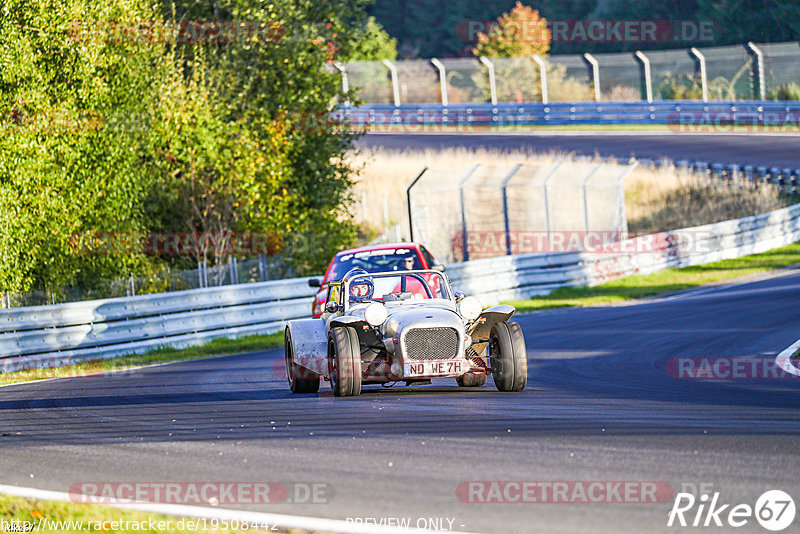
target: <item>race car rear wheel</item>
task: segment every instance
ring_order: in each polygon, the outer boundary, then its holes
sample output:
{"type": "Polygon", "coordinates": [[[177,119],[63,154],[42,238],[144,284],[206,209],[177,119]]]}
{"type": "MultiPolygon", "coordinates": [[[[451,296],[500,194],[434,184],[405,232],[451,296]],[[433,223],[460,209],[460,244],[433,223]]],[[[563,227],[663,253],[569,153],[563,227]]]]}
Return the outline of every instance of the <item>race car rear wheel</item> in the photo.
{"type": "Polygon", "coordinates": [[[328,357],[331,386],[335,396],[355,396],[360,394],[362,380],[360,347],[356,331],[349,327],[335,327],[330,330],[328,357]]]}
{"type": "Polygon", "coordinates": [[[456,378],[458,386],[463,387],[479,387],[485,385],[487,378],[487,374],[481,373],[468,372],[463,375],[456,378]]]}
{"type": "Polygon", "coordinates": [[[520,327],[517,322],[496,323],[492,328],[489,347],[492,373],[497,390],[508,392],[516,392],[521,391],[525,388],[527,381],[527,358],[524,338],[520,327]]]}
{"type": "Polygon", "coordinates": [[[320,386],[320,376],[309,370],[296,364],[294,360],[295,356],[294,344],[288,325],[285,332],[285,358],[287,377],[291,391],[296,394],[303,393],[314,393],[318,391],[320,386]]]}

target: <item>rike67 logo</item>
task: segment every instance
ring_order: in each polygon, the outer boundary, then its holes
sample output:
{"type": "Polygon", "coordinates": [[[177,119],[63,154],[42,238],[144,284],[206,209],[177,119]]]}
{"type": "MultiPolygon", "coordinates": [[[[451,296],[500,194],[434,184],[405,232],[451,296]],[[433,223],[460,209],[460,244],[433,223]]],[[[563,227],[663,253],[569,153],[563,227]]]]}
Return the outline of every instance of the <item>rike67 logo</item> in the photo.
{"type": "Polygon", "coordinates": [[[796,514],[796,507],[792,497],[782,490],[769,490],[762,494],[756,501],[754,506],[743,503],[734,505],[722,502],[719,492],[714,492],[711,496],[704,494],[697,498],[691,493],[678,493],[668,517],[667,526],[698,527],[729,527],[738,528],[748,525],[754,519],[764,528],[771,531],[782,531],[792,524],[796,514]]]}

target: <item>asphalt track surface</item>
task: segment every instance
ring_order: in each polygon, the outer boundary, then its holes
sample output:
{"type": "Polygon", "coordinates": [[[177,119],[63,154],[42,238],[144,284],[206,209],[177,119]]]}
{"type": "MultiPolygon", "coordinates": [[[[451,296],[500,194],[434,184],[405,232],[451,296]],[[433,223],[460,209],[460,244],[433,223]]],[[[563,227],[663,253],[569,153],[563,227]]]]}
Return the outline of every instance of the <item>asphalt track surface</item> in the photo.
{"type": "MultiPolygon", "coordinates": [[[[76,482],[242,481],[315,482],[331,484],[333,497],[328,504],[283,504],[239,507],[277,513],[344,519],[349,517],[454,518],[453,529],[481,532],[664,532],[672,500],[655,504],[486,504],[462,502],[455,496],[458,483],[473,480],[576,481],[665,481],[677,492],[685,484],[712,484],[724,502],[753,504],[766,489],[782,489],[800,501],[800,379],[677,379],[668,373],[670,359],[682,357],[773,357],[800,337],[800,274],[794,271],[779,277],[632,305],[612,307],[556,310],[517,316],[525,332],[530,370],[528,388],[520,394],[499,393],[491,384],[477,390],[459,390],[451,379],[428,386],[387,389],[369,385],[357,398],[334,398],[325,383],[318,395],[291,396],[283,375],[282,349],[153,367],[117,374],[54,380],[0,388],[0,469],[3,483],[65,492],[76,482]]],[[[752,518],[743,531],[762,531],[752,518]]]]}
{"type": "Polygon", "coordinates": [[[488,148],[509,151],[522,149],[545,153],[553,151],[589,155],[614,156],[620,158],[636,157],[640,158],[702,161],[717,163],[800,168],[800,135],[718,134],[711,135],[643,132],[612,133],[573,132],[558,134],[540,132],[529,134],[522,133],[462,134],[369,134],[359,139],[358,146],[392,149],[436,149],[464,147],[470,149],[488,148]]]}

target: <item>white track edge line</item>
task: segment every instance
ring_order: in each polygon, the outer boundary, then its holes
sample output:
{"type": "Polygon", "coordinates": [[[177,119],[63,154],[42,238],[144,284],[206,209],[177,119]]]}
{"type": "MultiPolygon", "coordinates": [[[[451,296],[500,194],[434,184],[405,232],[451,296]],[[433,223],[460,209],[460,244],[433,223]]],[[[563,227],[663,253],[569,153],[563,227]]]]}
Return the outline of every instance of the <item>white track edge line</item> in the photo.
{"type": "MultiPolygon", "coordinates": [[[[231,509],[155,503],[132,503],[128,504],[101,504],[121,509],[128,509],[174,516],[182,516],[257,523],[278,527],[349,534],[363,534],[428,533],[434,531],[415,528],[403,528],[371,523],[367,524],[332,519],[237,510],[231,509]]],[[[0,493],[19,497],[43,500],[76,502],[68,493],[6,485],[0,485],[0,493]]],[[[457,531],[449,531],[457,534],[457,531]]]]}
{"type": "Polygon", "coordinates": [[[776,362],[778,366],[788,373],[798,376],[800,376],[800,369],[791,363],[791,357],[800,347],[800,339],[799,339],[789,347],[780,353],[776,358],[776,362]]]}

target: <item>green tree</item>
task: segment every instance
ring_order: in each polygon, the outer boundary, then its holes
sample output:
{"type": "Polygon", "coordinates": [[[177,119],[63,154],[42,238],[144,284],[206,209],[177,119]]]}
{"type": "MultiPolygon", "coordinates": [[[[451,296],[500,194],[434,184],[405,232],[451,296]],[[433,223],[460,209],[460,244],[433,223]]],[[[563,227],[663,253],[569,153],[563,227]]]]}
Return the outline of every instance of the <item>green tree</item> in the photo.
{"type": "Polygon", "coordinates": [[[549,52],[552,35],[547,26],[547,20],[539,16],[539,12],[517,2],[512,10],[497,19],[497,24],[487,33],[479,33],[478,42],[473,52],[476,56],[499,57],[528,57],[532,55],[545,55],[549,52]]]}
{"type": "Polygon", "coordinates": [[[698,0],[699,16],[714,23],[713,29],[716,44],[741,44],[749,42],[800,40],[800,18],[798,18],[798,4],[796,0],[698,0]]]}
{"type": "MultiPolygon", "coordinates": [[[[254,0],[154,4],[147,0],[109,0],[101,4],[85,0],[10,0],[0,7],[0,121],[4,134],[0,140],[0,291],[56,290],[70,284],[94,285],[107,278],[155,268],[164,261],[180,264],[187,259],[149,257],[135,246],[107,249],[108,237],[169,232],[207,232],[224,236],[231,232],[254,232],[265,235],[285,251],[300,273],[321,271],[334,252],[352,241],[355,231],[347,210],[352,173],[345,156],[355,137],[327,119],[340,90],[340,80],[328,63],[367,48],[347,28],[355,21],[365,20],[362,3],[343,0],[323,3],[282,0],[266,5],[254,0]],[[243,21],[247,31],[219,34],[208,32],[208,21],[243,21]],[[86,245],[102,247],[99,254],[84,254],[86,245]]],[[[224,242],[212,242],[196,251],[198,257],[221,263],[229,252],[224,242]]]]}
{"type": "Polygon", "coordinates": [[[355,45],[352,51],[348,56],[339,58],[343,61],[357,61],[380,60],[386,59],[394,61],[397,57],[397,40],[391,37],[375,19],[374,17],[368,17],[364,23],[356,26],[350,31],[354,32],[355,45]]]}
{"type": "MultiPolygon", "coordinates": [[[[319,272],[325,267],[331,255],[354,238],[355,230],[347,209],[352,173],[345,156],[355,137],[328,118],[341,87],[339,75],[328,67],[331,61],[354,55],[366,47],[358,40],[364,35],[348,31],[351,23],[365,19],[362,4],[341,0],[326,2],[280,0],[267,4],[252,0],[234,0],[222,5],[209,1],[180,3],[164,8],[176,21],[209,20],[258,21],[281,29],[276,39],[255,43],[245,39],[223,44],[213,42],[181,43],[175,53],[185,61],[184,70],[191,70],[199,57],[205,71],[202,82],[211,86],[217,113],[243,154],[261,154],[264,160],[239,167],[240,182],[233,193],[222,194],[234,208],[227,223],[233,231],[250,231],[275,236],[299,273],[319,272]]],[[[166,176],[184,177],[188,159],[178,157],[184,167],[166,170],[166,176]]],[[[195,218],[190,220],[197,226],[204,225],[195,218]]],[[[221,174],[216,170],[208,176],[221,174]]]]}
{"type": "Polygon", "coordinates": [[[87,38],[86,30],[110,25],[115,20],[151,20],[155,12],[150,4],[141,0],[115,0],[102,5],[75,0],[8,0],[0,10],[0,101],[3,134],[0,140],[0,291],[26,291],[32,288],[55,290],[68,283],[91,283],[99,277],[119,275],[148,265],[149,259],[125,249],[113,255],[104,250],[92,255],[75,249],[80,237],[90,232],[117,236],[146,231],[147,224],[141,203],[148,193],[149,181],[141,171],[145,131],[136,126],[151,113],[150,102],[141,96],[157,93],[163,71],[161,49],[136,43],[87,38]],[[92,27],[76,21],[93,21],[92,27]]]}
{"type": "MultiPolygon", "coordinates": [[[[524,102],[541,100],[538,66],[531,59],[531,55],[546,55],[550,47],[551,34],[547,26],[547,21],[536,11],[517,2],[514,8],[497,19],[497,23],[488,33],[479,33],[477,44],[473,50],[475,56],[483,56],[500,59],[494,60],[498,99],[502,101],[524,102]]],[[[489,89],[486,79],[482,74],[476,83],[483,87],[487,96],[489,89]]]]}

